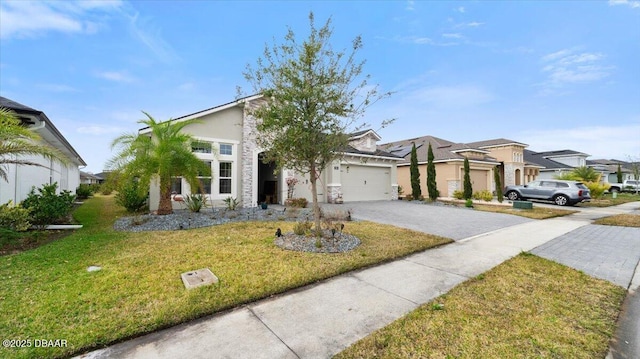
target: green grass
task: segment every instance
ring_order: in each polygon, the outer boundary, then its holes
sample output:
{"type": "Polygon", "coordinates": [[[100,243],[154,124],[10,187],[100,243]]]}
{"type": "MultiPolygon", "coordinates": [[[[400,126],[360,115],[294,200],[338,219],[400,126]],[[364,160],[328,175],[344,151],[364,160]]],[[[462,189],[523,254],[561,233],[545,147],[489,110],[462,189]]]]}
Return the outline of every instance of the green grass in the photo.
{"type": "Polygon", "coordinates": [[[592,278],[580,272],[529,254],[523,254],[474,279],[461,284],[448,293],[422,306],[404,317],[364,338],[338,355],[338,358],[604,358],[607,352],[609,341],[613,334],[618,313],[626,291],[622,288],[605,281],[592,278]]]}
{"type": "Polygon", "coordinates": [[[499,206],[494,205],[474,204],[474,208],[477,210],[497,213],[510,214],[533,219],[545,219],[569,215],[578,212],[573,210],[539,207],[534,206],[532,209],[515,209],[511,207],[499,206]]]}
{"type": "Polygon", "coordinates": [[[598,219],[594,221],[594,224],[606,225],[617,226],[636,227],[640,227],[640,215],[636,214],[620,214],[618,215],[610,216],[598,219]]]}
{"type": "Polygon", "coordinates": [[[359,237],[363,243],[352,252],[337,254],[318,254],[284,251],[273,244],[275,228],[280,227],[284,231],[292,230],[293,222],[245,222],[185,231],[133,233],[116,232],[111,229],[114,218],[124,214],[114,205],[112,197],[97,196],[89,200],[75,212],[75,218],[85,226],[70,236],[22,253],[0,257],[0,276],[3,282],[0,292],[0,337],[18,339],[65,339],[69,343],[67,348],[52,348],[0,349],[0,357],[9,358],[66,356],[160,329],[353,270],[389,260],[445,243],[451,240],[394,227],[366,222],[347,222],[345,230],[359,237]],[[185,290],[180,277],[181,272],[208,267],[221,279],[218,285],[185,290]],[[99,264],[103,269],[97,272],[87,272],[86,267],[99,264]]]}
{"type": "Polygon", "coordinates": [[[606,207],[613,206],[630,202],[640,201],[640,196],[633,193],[617,193],[617,198],[614,199],[611,193],[603,195],[603,197],[599,199],[593,199],[589,202],[585,202],[577,204],[576,206],[581,207],[606,207]]]}

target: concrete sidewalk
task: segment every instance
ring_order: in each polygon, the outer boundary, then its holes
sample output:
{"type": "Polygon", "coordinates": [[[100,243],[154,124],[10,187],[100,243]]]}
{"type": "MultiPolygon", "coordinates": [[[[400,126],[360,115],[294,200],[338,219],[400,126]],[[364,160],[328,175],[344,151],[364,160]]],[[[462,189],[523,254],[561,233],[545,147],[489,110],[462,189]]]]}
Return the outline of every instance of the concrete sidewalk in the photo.
{"type": "Polygon", "coordinates": [[[422,304],[448,291],[456,285],[487,270],[524,251],[529,251],[550,240],[588,224],[582,220],[557,218],[543,221],[532,221],[476,236],[383,265],[343,275],[284,295],[250,304],[230,312],[200,319],[83,355],[78,358],[325,358],[334,355],[375,330],[385,326],[422,304]]]}

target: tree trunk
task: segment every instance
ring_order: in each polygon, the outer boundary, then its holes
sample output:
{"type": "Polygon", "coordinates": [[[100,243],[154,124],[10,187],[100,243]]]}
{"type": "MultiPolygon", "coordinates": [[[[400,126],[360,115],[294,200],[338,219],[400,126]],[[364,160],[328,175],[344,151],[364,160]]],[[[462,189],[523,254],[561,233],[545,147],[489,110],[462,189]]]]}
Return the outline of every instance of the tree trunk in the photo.
{"type": "Polygon", "coordinates": [[[317,198],[317,184],[316,169],[315,164],[312,164],[310,170],[310,174],[312,197],[312,205],[314,217],[316,236],[322,236],[321,224],[321,220],[320,209],[319,204],[317,198]]]}
{"type": "Polygon", "coordinates": [[[173,213],[171,198],[171,180],[166,180],[160,179],[160,193],[159,206],[157,212],[158,215],[165,215],[173,213]]]}

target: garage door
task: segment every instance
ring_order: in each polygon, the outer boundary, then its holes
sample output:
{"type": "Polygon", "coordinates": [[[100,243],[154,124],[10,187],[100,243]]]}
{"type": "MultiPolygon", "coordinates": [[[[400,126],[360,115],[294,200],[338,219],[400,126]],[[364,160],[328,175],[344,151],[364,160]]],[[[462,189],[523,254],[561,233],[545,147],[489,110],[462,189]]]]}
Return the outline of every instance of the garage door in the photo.
{"type": "Polygon", "coordinates": [[[390,200],[391,198],[391,190],[390,169],[383,167],[376,167],[352,165],[341,165],[341,177],[343,197],[344,201],[390,200]]]}
{"type": "Polygon", "coordinates": [[[475,170],[471,169],[469,173],[472,184],[473,192],[485,190],[486,190],[490,189],[488,188],[487,177],[488,171],[479,170],[475,170]]]}

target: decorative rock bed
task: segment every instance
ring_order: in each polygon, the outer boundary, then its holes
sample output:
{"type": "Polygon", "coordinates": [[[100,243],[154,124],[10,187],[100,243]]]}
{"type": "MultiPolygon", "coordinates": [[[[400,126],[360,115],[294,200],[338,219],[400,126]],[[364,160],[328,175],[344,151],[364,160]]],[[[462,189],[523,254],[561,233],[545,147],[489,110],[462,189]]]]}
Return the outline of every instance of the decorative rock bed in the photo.
{"type": "Polygon", "coordinates": [[[299,251],[318,253],[334,253],[345,252],[354,249],[361,243],[359,239],[352,235],[344,233],[336,233],[334,238],[331,237],[331,233],[325,230],[325,235],[321,238],[313,236],[297,235],[293,233],[286,233],[275,239],[274,244],[286,250],[299,251]]]}

